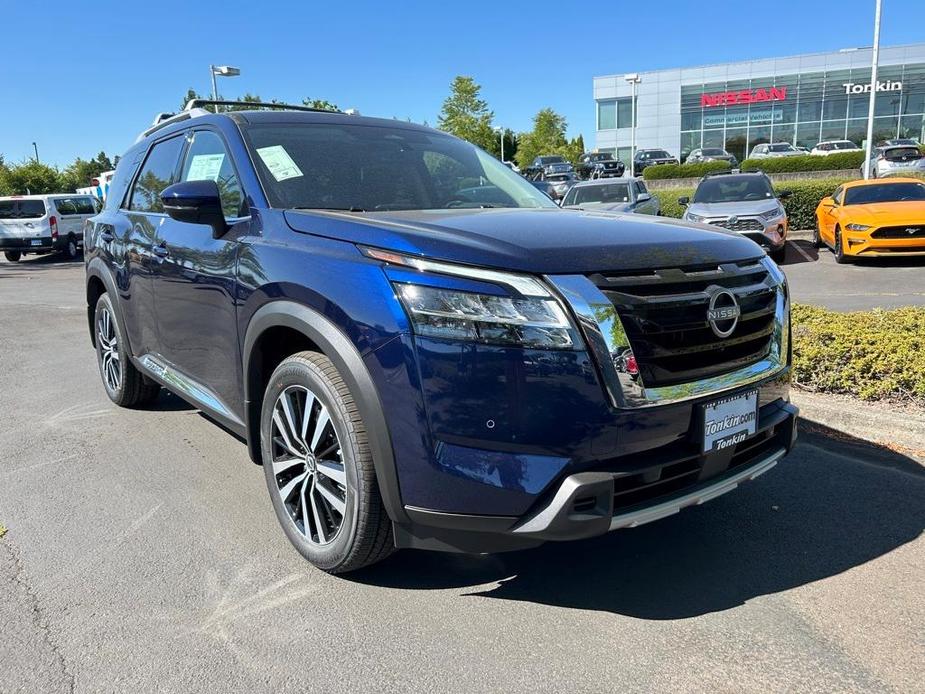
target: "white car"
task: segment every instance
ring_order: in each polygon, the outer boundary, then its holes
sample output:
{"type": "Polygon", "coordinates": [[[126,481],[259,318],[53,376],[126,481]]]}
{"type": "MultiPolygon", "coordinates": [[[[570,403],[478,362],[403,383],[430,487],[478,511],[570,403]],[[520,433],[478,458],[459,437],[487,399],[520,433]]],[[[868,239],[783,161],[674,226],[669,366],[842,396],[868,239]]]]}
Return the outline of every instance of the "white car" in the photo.
{"type": "Polygon", "coordinates": [[[861,148],[853,142],[848,140],[832,140],[818,143],[812,150],[811,154],[817,156],[825,156],[836,152],[853,151],[861,151],[861,148]]]}
{"type": "MultiPolygon", "coordinates": [[[[872,150],[871,165],[871,177],[876,178],[893,175],[902,175],[911,173],[925,175],[925,157],[917,146],[885,146],[877,147],[872,150]]],[[[864,173],[863,163],[859,170],[862,177],[864,173]]]]}
{"type": "Polygon", "coordinates": [[[794,156],[803,156],[806,152],[801,152],[789,143],[783,142],[778,143],[760,144],[754,147],[749,157],[753,159],[768,158],[776,158],[794,156]]]}
{"type": "Polygon", "coordinates": [[[55,250],[63,251],[71,259],[76,258],[83,243],[83,223],[100,210],[100,204],[94,196],[75,194],[56,194],[0,197],[0,248],[9,262],[18,262],[23,255],[31,253],[45,253],[55,250]]]}

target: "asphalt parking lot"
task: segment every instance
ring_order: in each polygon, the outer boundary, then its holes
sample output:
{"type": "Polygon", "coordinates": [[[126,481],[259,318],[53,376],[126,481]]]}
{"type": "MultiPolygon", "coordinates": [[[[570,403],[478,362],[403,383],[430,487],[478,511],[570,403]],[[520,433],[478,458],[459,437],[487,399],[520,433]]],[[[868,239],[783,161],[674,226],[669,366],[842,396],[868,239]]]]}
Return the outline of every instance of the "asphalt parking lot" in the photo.
{"type": "MultiPolygon", "coordinates": [[[[40,257],[15,265],[0,261],[0,521],[9,531],[0,541],[0,692],[129,691],[414,691],[418,692],[537,691],[546,692],[765,691],[920,692],[925,678],[925,471],[922,459],[852,441],[823,430],[805,431],[794,453],[766,475],[722,498],[660,522],[592,540],[485,558],[403,551],[376,567],[343,579],[327,576],[304,563],[277,528],[260,469],[249,462],[243,445],[168,393],[147,411],[119,410],[105,398],[87,335],[82,264],[40,257]]],[[[923,303],[922,270],[836,267],[824,257],[819,263],[788,261],[785,267],[798,300],[812,300],[814,280],[853,296],[865,285],[884,298],[890,285],[923,303]]]]}

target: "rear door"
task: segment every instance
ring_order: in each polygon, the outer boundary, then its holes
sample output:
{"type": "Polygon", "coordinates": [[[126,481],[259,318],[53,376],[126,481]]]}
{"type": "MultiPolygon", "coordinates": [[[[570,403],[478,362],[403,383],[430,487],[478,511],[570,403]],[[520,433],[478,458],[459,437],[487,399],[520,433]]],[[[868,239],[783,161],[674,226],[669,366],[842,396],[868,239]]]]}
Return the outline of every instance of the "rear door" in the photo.
{"type": "Polygon", "coordinates": [[[83,222],[89,215],[81,215],[79,211],[77,202],[82,196],[75,196],[64,198],[53,198],[48,201],[54,205],[57,213],[56,217],[59,237],[63,239],[71,235],[78,237],[82,234],[83,222]]]}
{"type": "Polygon", "coordinates": [[[0,244],[3,248],[18,250],[25,250],[31,247],[47,246],[51,240],[51,231],[47,221],[48,213],[44,200],[33,198],[9,198],[0,201],[0,244]]]}
{"type": "Polygon", "coordinates": [[[159,260],[154,280],[160,338],[160,353],[172,367],[199,386],[208,390],[220,400],[219,410],[228,410],[238,417],[243,414],[239,380],[240,365],[236,308],[236,267],[238,247],[237,236],[248,231],[250,223],[239,178],[225,142],[218,132],[210,129],[196,129],[191,135],[179,177],[180,181],[213,180],[218,184],[229,232],[215,240],[210,226],[167,219],[157,228],[156,250],[159,260]]]}

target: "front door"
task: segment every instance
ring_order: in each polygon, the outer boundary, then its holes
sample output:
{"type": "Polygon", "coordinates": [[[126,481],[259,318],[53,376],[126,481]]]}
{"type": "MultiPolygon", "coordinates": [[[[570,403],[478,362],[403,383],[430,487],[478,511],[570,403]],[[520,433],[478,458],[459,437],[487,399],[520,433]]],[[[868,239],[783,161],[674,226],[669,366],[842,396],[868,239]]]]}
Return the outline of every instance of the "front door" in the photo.
{"type": "Polygon", "coordinates": [[[193,388],[197,396],[221,414],[242,418],[243,403],[240,391],[240,364],[236,310],[236,266],[238,249],[237,236],[248,229],[249,222],[239,179],[221,136],[213,130],[196,130],[191,135],[178,180],[213,180],[217,183],[230,230],[222,237],[215,239],[209,226],[176,221],[168,218],[157,230],[155,249],[159,262],[154,281],[160,340],[160,356],[186,381],[181,385],[193,388]]]}

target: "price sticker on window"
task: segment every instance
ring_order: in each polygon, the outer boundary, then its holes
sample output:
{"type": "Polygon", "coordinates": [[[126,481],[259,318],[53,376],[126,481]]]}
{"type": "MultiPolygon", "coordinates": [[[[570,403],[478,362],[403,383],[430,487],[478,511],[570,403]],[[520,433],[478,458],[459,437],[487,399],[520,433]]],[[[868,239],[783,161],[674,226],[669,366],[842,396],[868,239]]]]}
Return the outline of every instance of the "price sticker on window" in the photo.
{"type": "Polygon", "coordinates": [[[270,172],[277,182],[293,178],[302,176],[303,172],[299,168],[282,145],[278,145],[266,147],[256,149],[256,151],[270,172]]]}

